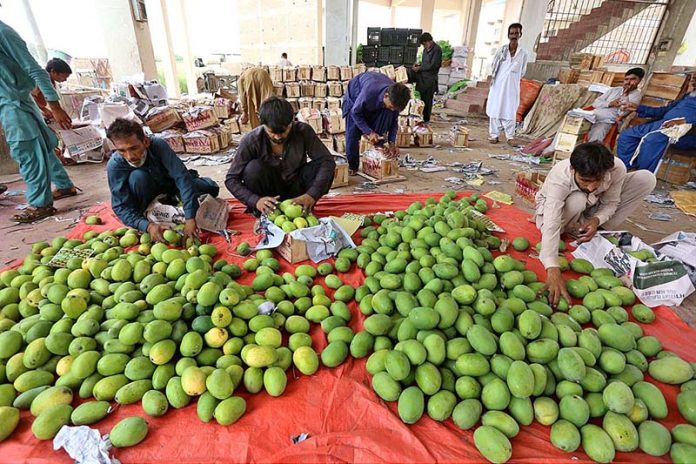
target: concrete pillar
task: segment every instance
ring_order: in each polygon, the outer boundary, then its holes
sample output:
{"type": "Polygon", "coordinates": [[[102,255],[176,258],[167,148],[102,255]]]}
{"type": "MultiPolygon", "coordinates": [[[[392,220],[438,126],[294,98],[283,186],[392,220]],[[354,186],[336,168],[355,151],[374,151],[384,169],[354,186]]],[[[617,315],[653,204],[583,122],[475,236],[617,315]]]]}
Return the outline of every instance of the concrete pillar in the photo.
{"type": "Polygon", "coordinates": [[[0,176],[15,174],[19,173],[19,167],[17,163],[11,158],[9,148],[6,142],[2,126],[0,126],[0,176]]]}
{"type": "Polygon", "coordinates": [[[500,42],[501,44],[507,42],[507,29],[509,25],[516,22],[520,22],[520,17],[523,0],[506,0],[504,13],[503,20],[503,24],[501,29],[500,42]]]}
{"type": "Polygon", "coordinates": [[[679,48],[684,38],[689,26],[691,19],[696,11],[696,1],[690,0],[672,0],[669,4],[661,30],[655,43],[657,45],[662,41],[667,40],[671,40],[671,44],[668,50],[662,51],[656,51],[654,60],[652,63],[652,71],[668,71],[673,64],[679,48]]]}
{"type": "Polygon", "coordinates": [[[543,32],[544,20],[544,13],[547,7],[547,0],[524,0],[521,11],[519,21],[523,26],[523,34],[519,42],[520,46],[529,52],[529,61],[532,62],[536,59],[535,47],[543,32]]]}
{"type": "Polygon", "coordinates": [[[194,61],[191,50],[187,18],[186,5],[186,0],[179,0],[179,6],[182,22],[182,29],[181,33],[184,41],[184,48],[183,65],[186,73],[187,89],[187,93],[190,95],[194,95],[198,93],[197,84],[197,78],[194,66],[194,61]]]}
{"type": "Polygon", "coordinates": [[[469,48],[469,52],[467,56],[467,76],[470,77],[475,53],[474,52],[475,48],[482,3],[482,0],[462,0],[462,11],[461,15],[462,25],[462,43],[469,48]]]}
{"type": "Polygon", "coordinates": [[[350,0],[326,0],[324,17],[325,25],[325,41],[324,60],[326,65],[336,65],[341,66],[350,64],[351,24],[351,17],[353,13],[352,5],[350,0]]]}
{"type": "Polygon", "coordinates": [[[166,41],[165,58],[165,65],[164,69],[167,91],[169,97],[180,97],[180,90],[177,77],[176,60],[171,35],[168,10],[167,9],[167,0],[160,0],[160,4],[162,15],[163,27],[165,34],[166,41]]]}
{"type": "Polygon", "coordinates": [[[100,0],[97,4],[99,11],[99,17],[104,35],[105,42],[114,80],[119,81],[129,76],[143,73],[146,80],[152,80],[157,78],[157,72],[148,23],[135,21],[132,14],[131,2],[122,0],[100,0]]]}
{"type": "Polygon", "coordinates": [[[433,28],[433,18],[434,14],[435,0],[422,0],[421,2],[420,23],[421,27],[424,32],[431,32],[433,28]]]}
{"type": "Polygon", "coordinates": [[[22,4],[27,21],[29,24],[32,31],[33,41],[36,47],[39,58],[39,63],[44,64],[48,61],[47,52],[44,42],[32,10],[29,0],[22,0],[22,4]]]}
{"type": "Polygon", "coordinates": [[[359,5],[359,0],[352,0],[352,11],[351,34],[351,59],[350,63],[353,64],[357,63],[358,32],[359,5]]]}

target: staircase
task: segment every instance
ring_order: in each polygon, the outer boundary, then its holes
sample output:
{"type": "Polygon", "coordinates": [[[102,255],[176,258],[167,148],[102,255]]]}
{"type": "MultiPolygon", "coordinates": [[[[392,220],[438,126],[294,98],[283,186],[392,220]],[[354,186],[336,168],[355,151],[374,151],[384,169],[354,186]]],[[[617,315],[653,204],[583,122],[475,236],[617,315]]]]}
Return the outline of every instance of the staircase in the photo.
{"type": "Polygon", "coordinates": [[[489,83],[486,81],[478,81],[475,85],[471,84],[466,87],[461,93],[457,94],[455,98],[449,99],[445,102],[445,108],[450,109],[463,114],[476,114],[485,113],[486,103],[489,91],[489,83]]]}
{"type": "Polygon", "coordinates": [[[564,28],[560,29],[547,38],[547,42],[539,43],[537,47],[537,60],[568,61],[572,54],[580,51],[642,11],[652,4],[648,2],[632,2],[621,0],[605,0],[598,6],[592,9],[586,14],[581,15],[573,22],[564,28]]]}

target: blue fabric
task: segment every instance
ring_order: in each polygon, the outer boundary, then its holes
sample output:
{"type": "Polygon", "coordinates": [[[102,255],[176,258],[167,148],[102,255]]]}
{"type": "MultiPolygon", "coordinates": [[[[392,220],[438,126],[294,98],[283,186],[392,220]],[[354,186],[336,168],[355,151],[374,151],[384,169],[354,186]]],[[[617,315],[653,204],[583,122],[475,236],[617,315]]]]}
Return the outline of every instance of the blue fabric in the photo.
{"type": "MultiPolygon", "coordinates": [[[[696,98],[688,95],[664,107],[649,107],[641,105],[637,110],[639,116],[644,117],[657,118],[656,121],[632,127],[621,132],[617,142],[617,155],[624,163],[628,169],[645,169],[655,173],[660,161],[669,144],[669,138],[660,132],[650,133],[658,130],[667,120],[681,118],[685,118],[688,123],[696,124],[696,98]],[[640,144],[640,150],[635,160],[631,163],[633,156],[640,144]]],[[[686,134],[674,146],[679,149],[691,150],[696,148],[696,136],[686,134]]]]}
{"type": "Polygon", "coordinates": [[[26,183],[26,192],[25,196],[29,205],[37,208],[54,204],[51,188],[51,182],[59,189],[67,189],[74,186],[64,168],[56,156],[52,147],[49,147],[43,137],[36,137],[31,140],[7,141],[11,156],[19,165],[20,174],[26,183]]]}
{"type": "Polygon", "coordinates": [[[210,193],[216,196],[220,188],[210,179],[196,179],[165,141],[157,137],[152,137],[147,153],[147,158],[143,166],[136,168],[129,165],[119,152],[115,152],[107,164],[107,176],[112,198],[112,207],[115,213],[124,224],[145,231],[149,222],[142,214],[150,201],[159,194],[172,194],[181,198],[186,219],[194,218],[198,207],[198,196],[203,193],[210,193]],[[141,173],[133,174],[136,170],[141,173]]]}
{"type": "Polygon", "coordinates": [[[357,171],[359,168],[359,142],[362,135],[362,132],[352,119],[348,119],[346,123],[346,154],[349,166],[349,169],[357,171]]]}
{"type": "Polygon", "coordinates": [[[388,142],[395,142],[398,125],[398,112],[387,109],[384,105],[383,99],[386,91],[394,82],[384,74],[371,72],[365,72],[349,81],[348,90],[343,99],[342,112],[348,126],[352,121],[364,135],[374,132],[380,135],[388,134],[388,142]]]}

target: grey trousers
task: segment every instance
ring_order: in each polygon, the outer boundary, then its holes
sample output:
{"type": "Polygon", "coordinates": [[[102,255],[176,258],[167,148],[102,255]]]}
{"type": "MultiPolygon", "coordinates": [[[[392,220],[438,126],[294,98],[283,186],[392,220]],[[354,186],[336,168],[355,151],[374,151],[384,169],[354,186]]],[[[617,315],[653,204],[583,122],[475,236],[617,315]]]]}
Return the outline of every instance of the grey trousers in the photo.
{"type": "MultiPolygon", "coordinates": [[[[617,230],[621,225],[653,190],[656,184],[656,176],[646,169],[627,173],[620,196],[620,201],[615,213],[608,221],[601,225],[604,230],[617,230]]],[[[575,191],[568,196],[565,203],[562,220],[562,232],[573,232],[577,224],[582,223],[592,217],[599,206],[599,204],[589,206],[587,202],[587,195],[581,191],[575,191]]],[[[539,228],[543,223],[543,216],[537,216],[536,221],[539,228]]]]}
{"type": "Polygon", "coordinates": [[[614,123],[597,121],[592,126],[588,134],[588,142],[597,142],[602,143],[604,139],[611,129],[614,123]]]}

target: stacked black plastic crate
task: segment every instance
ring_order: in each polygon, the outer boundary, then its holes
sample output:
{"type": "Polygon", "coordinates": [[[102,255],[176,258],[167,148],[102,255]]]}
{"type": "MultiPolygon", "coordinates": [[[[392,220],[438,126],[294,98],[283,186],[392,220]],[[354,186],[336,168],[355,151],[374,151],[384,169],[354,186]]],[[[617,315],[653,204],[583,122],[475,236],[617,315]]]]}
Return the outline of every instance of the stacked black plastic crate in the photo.
{"type": "Polygon", "coordinates": [[[418,50],[418,38],[423,31],[419,29],[388,28],[368,28],[367,37],[367,45],[363,46],[363,61],[367,67],[378,67],[389,65],[410,67],[415,63],[418,50]]]}

